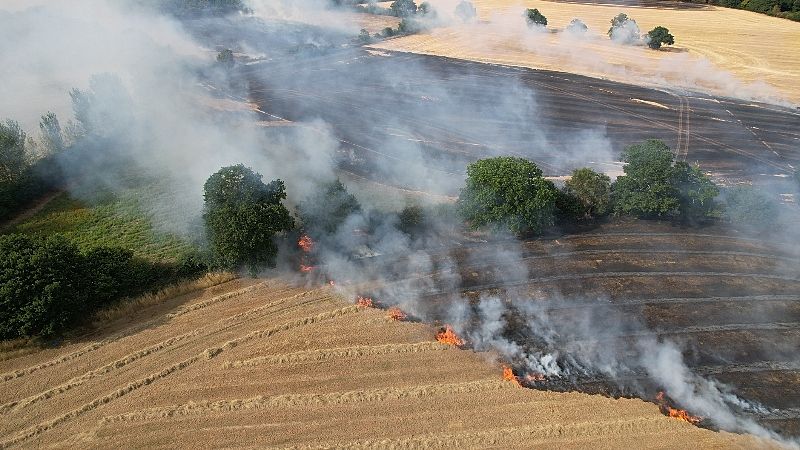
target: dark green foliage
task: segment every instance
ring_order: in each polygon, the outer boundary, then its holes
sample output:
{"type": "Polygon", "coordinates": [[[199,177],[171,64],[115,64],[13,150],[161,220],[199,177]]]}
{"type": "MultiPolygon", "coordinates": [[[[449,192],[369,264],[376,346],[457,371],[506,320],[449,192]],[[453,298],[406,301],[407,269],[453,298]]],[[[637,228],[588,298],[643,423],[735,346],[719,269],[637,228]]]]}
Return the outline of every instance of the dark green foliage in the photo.
{"type": "Polygon", "coordinates": [[[155,264],[134,258],[130,250],[118,248],[98,248],[85,252],[80,252],[75,244],[62,236],[36,237],[13,234],[0,236],[0,339],[37,336],[53,336],[61,333],[90,315],[96,309],[110,304],[124,297],[138,294],[184,277],[195,275],[206,269],[205,264],[168,266],[155,264]]]}
{"type": "Polygon", "coordinates": [[[672,184],[672,173],[673,155],[668,146],[661,141],[652,139],[640,144],[629,146],[623,154],[624,168],[625,175],[618,177],[614,186],[615,209],[617,213],[629,214],[641,217],[657,217],[677,213],[679,206],[678,192],[672,184]]]}
{"type": "Polygon", "coordinates": [[[294,229],[294,222],[288,211],[281,202],[286,196],[284,184],[279,179],[264,185],[261,175],[240,164],[222,168],[208,179],[204,186],[205,209],[203,215],[209,240],[215,259],[222,267],[233,269],[246,265],[253,274],[260,266],[274,266],[278,248],[272,240],[276,234],[294,229]]]}
{"type": "Polygon", "coordinates": [[[693,222],[701,221],[718,216],[718,205],[715,200],[720,192],[718,187],[696,166],[691,166],[684,162],[677,162],[673,169],[672,182],[678,192],[680,216],[685,220],[693,222]]]}
{"type": "Polygon", "coordinates": [[[735,226],[740,226],[756,230],[768,230],[775,227],[778,214],[778,206],[777,202],[750,186],[738,186],[724,190],[723,196],[725,203],[725,211],[724,218],[735,226]]]}
{"type": "Polygon", "coordinates": [[[230,68],[235,65],[235,59],[234,54],[232,50],[226,48],[219,52],[216,58],[217,62],[225,67],[230,68]]]}
{"type": "Polygon", "coordinates": [[[565,187],[557,191],[557,194],[555,202],[556,210],[555,214],[558,222],[561,223],[567,223],[576,221],[587,218],[586,209],[579,198],[575,194],[565,187]]]}
{"type": "Polygon", "coordinates": [[[425,16],[429,15],[434,16],[435,12],[433,8],[430,4],[429,2],[425,1],[420,4],[417,10],[417,14],[419,14],[425,16]]]}
{"type": "Polygon", "coordinates": [[[596,172],[588,168],[583,168],[574,170],[570,179],[565,184],[565,191],[575,197],[579,201],[581,218],[590,218],[607,215],[611,210],[611,180],[607,175],[596,172]]]}
{"type": "Polygon", "coordinates": [[[708,0],[707,3],[732,8],[743,9],[751,11],[796,21],[800,21],[800,0],[708,0]]]}
{"type": "Polygon", "coordinates": [[[548,22],[546,17],[537,9],[526,9],[526,18],[528,25],[537,25],[546,26],[548,22]]]}
{"type": "Polygon", "coordinates": [[[618,177],[613,188],[615,212],[649,218],[670,216],[692,221],[696,221],[716,216],[717,206],[713,199],[719,194],[718,189],[700,169],[681,162],[674,164],[673,155],[668,146],[661,141],[653,139],[628,147],[623,154],[623,159],[626,163],[624,169],[625,175],[618,177]]]}
{"type": "Polygon", "coordinates": [[[626,14],[621,13],[611,19],[611,26],[607,32],[608,36],[612,36],[615,29],[624,25],[626,21],[631,20],[626,14]]]}
{"type": "Polygon", "coordinates": [[[386,27],[380,32],[381,37],[391,37],[395,35],[395,30],[390,27],[386,27]]]}
{"type": "Polygon", "coordinates": [[[390,4],[390,8],[396,17],[408,17],[414,15],[417,11],[417,7],[416,3],[412,0],[396,0],[390,4]]]}
{"type": "Polygon", "coordinates": [[[670,45],[674,45],[674,37],[670,34],[668,29],[662,26],[658,26],[653,29],[647,33],[647,44],[649,48],[653,49],[657,49],[661,48],[662,44],[670,45]]]}
{"type": "Polygon", "coordinates": [[[468,166],[466,186],[461,192],[458,202],[458,208],[461,215],[473,229],[485,227],[505,228],[515,234],[540,233],[554,223],[555,203],[558,192],[553,183],[542,177],[542,172],[535,163],[521,158],[511,157],[497,157],[478,161],[468,166]]]}
{"type": "Polygon", "coordinates": [[[350,215],[361,212],[361,206],[355,197],[347,191],[346,187],[338,180],[322,185],[318,191],[302,202],[299,206],[299,212],[304,228],[313,235],[334,234],[350,215]]]}
{"type": "Polygon", "coordinates": [[[415,20],[412,18],[404,18],[398,25],[397,34],[411,34],[416,33],[422,30],[423,28],[419,21],[415,20]]]}
{"type": "Polygon", "coordinates": [[[26,170],[28,166],[28,160],[25,147],[26,141],[26,134],[16,121],[8,120],[4,122],[0,122],[0,183],[16,183],[26,170]]]}
{"type": "Polygon", "coordinates": [[[398,215],[398,229],[403,232],[412,236],[420,233],[425,227],[426,216],[425,211],[420,205],[408,205],[402,209],[398,215]]]}

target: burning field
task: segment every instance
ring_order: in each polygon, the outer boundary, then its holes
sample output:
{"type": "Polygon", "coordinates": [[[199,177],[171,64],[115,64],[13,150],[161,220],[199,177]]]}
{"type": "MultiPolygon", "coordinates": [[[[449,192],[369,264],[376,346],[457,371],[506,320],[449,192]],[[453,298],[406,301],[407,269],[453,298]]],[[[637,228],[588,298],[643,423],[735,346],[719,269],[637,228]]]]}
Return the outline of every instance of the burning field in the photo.
{"type": "Polygon", "coordinates": [[[490,354],[458,349],[461,338],[445,327],[437,343],[436,327],[389,318],[386,311],[345,301],[329,287],[299,288],[278,280],[239,280],[139,312],[136,317],[56,349],[1,362],[2,446],[107,448],[112,447],[150,447],[172,445],[213,447],[240,446],[311,448],[335,447],[374,448],[452,445],[464,447],[493,446],[530,449],[530,445],[580,447],[597,444],[643,448],[696,444],[704,448],[749,447],[756,443],[749,438],[706,430],[663,416],[657,405],[637,400],[520,389],[490,354]]]}

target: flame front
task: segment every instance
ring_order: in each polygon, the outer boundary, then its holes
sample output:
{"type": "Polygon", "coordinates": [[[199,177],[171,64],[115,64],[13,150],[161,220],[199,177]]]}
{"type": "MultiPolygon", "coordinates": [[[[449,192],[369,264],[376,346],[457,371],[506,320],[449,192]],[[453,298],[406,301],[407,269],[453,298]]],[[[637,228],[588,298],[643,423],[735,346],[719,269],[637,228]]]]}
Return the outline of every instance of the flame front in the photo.
{"type": "Polygon", "coordinates": [[[503,380],[505,381],[509,381],[513,382],[516,386],[521,387],[523,386],[520,382],[519,377],[515,376],[511,367],[503,365],[503,380]]]}
{"type": "Polygon", "coordinates": [[[454,332],[451,326],[445,324],[445,328],[437,333],[436,337],[436,341],[448,344],[453,346],[460,347],[464,345],[464,341],[454,332]]]}
{"type": "Polygon", "coordinates": [[[314,266],[304,265],[306,264],[300,264],[299,269],[300,271],[304,273],[308,273],[314,270],[314,266]]]}
{"type": "Polygon", "coordinates": [[[372,299],[367,297],[359,296],[358,296],[356,300],[356,302],[357,306],[362,307],[374,307],[374,303],[372,299]]]}
{"type": "Polygon", "coordinates": [[[698,424],[703,420],[702,417],[691,415],[685,410],[673,408],[667,404],[665,397],[663,390],[656,395],[656,400],[662,412],[670,417],[687,422],[694,425],[698,424]]]}
{"type": "Polygon", "coordinates": [[[307,234],[303,234],[300,238],[297,244],[298,246],[303,252],[308,253],[312,251],[314,246],[314,242],[307,234]]]}
{"type": "Polygon", "coordinates": [[[387,317],[395,321],[403,321],[407,319],[407,316],[400,308],[396,307],[392,307],[388,309],[387,313],[387,317]]]}

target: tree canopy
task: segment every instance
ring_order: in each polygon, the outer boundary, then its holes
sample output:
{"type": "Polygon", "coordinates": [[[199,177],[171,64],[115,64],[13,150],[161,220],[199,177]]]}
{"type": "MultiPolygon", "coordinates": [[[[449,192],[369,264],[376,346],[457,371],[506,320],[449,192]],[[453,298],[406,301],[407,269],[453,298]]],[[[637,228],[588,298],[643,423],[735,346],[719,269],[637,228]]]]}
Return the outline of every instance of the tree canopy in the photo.
{"type": "Polygon", "coordinates": [[[396,0],[390,4],[390,8],[396,17],[408,17],[414,15],[417,11],[417,7],[416,3],[412,0],[396,0]]]}
{"type": "Polygon", "coordinates": [[[647,45],[652,49],[657,49],[661,48],[662,44],[670,45],[674,45],[674,37],[670,34],[668,29],[662,26],[658,26],[653,29],[647,33],[647,45]]]}
{"type": "Polygon", "coordinates": [[[4,123],[0,121],[0,183],[12,183],[19,179],[27,168],[26,141],[26,133],[23,131],[18,122],[7,119],[4,123]]]}
{"type": "Polygon", "coordinates": [[[547,19],[538,9],[534,8],[535,9],[526,9],[526,19],[529,25],[537,25],[546,26],[548,22],[547,19]]]}
{"type": "Polygon", "coordinates": [[[282,180],[275,180],[267,184],[263,183],[262,176],[242,164],[222,168],[207,180],[204,187],[205,209],[203,217],[212,251],[216,259],[222,266],[232,269],[247,265],[252,273],[260,266],[274,266],[278,249],[273,239],[276,234],[294,229],[294,222],[289,212],[281,202],[286,196],[285,188],[282,180]]]}
{"type": "Polygon", "coordinates": [[[674,157],[669,147],[663,141],[650,139],[640,144],[630,145],[623,153],[624,169],[625,175],[618,177],[613,188],[613,194],[616,212],[644,217],[680,216],[688,220],[697,220],[713,216],[716,210],[714,199],[719,194],[718,187],[697,167],[693,167],[683,162],[674,163],[674,157]]]}
{"type": "Polygon", "coordinates": [[[313,234],[334,234],[350,215],[361,212],[361,206],[355,197],[347,191],[346,187],[338,179],[332,182],[323,184],[316,192],[304,200],[298,207],[300,215],[304,228],[313,234]]]}
{"type": "Polygon", "coordinates": [[[477,161],[468,166],[466,185],[461,191],[457,206],[460,213],[473,229],[485,227],[504,228],[516,234],[540,233],[554,223],[555,204],[558,191],[553,184],[542,176],[542,172],[536,164],[525,159],[514,157],[497,157],[477,161]]]}
{"type": "Polygon", "coordinates": [[[570,194],[575,196],[581,202],[583,215],[590,218],[605,215],[609,213],[611,209],[611,179],[607,175],[596,172],[588,168],[583,168],[574,170],[570,179],[565,182],[565,190],[570,194]]]}

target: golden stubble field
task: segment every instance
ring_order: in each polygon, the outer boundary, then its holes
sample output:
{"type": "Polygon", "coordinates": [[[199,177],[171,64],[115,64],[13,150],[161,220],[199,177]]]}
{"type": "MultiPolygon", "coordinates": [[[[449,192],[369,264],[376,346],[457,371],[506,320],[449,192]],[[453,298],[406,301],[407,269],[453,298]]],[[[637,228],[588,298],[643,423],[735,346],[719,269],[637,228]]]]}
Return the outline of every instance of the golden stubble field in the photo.
{"type": "Polygon", "coordinates": [[[115,448],[193,447],[390,448],[394,447],[597,448],[716,448],[750,448],[754,442],[746,437],[700,429],[660,414],[656,406],[642,401],[527,390],[502,379],[500,366],[487,355],[459,349],[434,341],[435,328],[424,324],[391,321],[381,309],[357,307],[328,287],[304,288],[273,280],[236,280],[141,310],[77,342],[0,362],[0,447],[115,448]]]}
{"type": "MultiPolygon", "coordinates": [[[[474,0],[479,20],[476,24],[441,27],[427,33],[390,40],[373,46],[384,49],[413,52],[486,62],[569,72],[650,86],[670,86],[735,97],[798,104],[800,100],[800,23],[745,11],[702,6],[682,9],[622,6],[604,4],[572,3],[535,0],[474,0]],[[658,25],[666,26],[676,38],[676,45],[664,51],[611,43],[606,34],[612,17],[621,12],[636,20],[643,34],[658,25]],[[548,19],[549,33],[536,32],[528,29],[522,16],[525,8],[538,8],[548,19]],[[583,37],[561,32],[573,18],[579,18],[589,27],[589,33],[583,37]]],[[[433,4],[448,7],[453,2],[432,0],[433,4]]]]}

